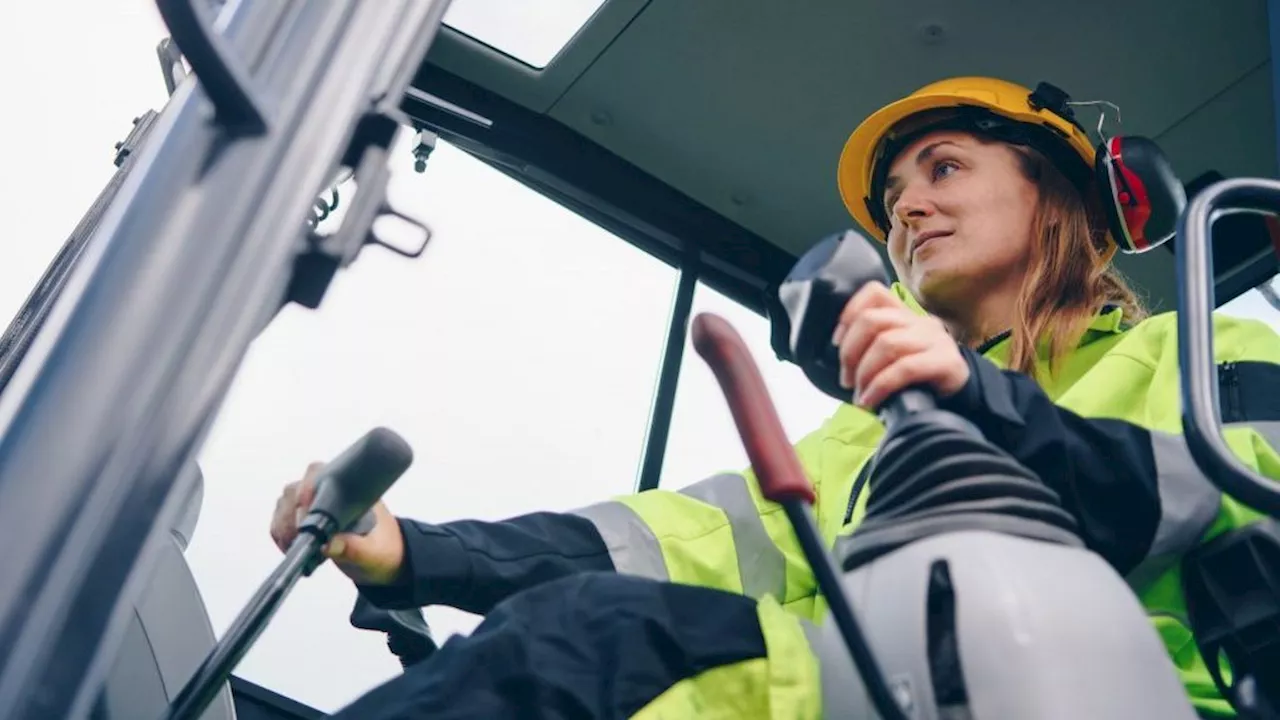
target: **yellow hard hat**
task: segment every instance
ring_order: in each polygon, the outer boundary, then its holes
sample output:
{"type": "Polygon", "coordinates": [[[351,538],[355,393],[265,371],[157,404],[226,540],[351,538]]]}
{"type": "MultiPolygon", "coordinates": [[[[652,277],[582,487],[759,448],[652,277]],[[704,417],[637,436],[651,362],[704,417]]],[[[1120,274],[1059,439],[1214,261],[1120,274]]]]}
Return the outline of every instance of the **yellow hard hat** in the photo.
{"type": "Polygon", "coordinates": [[[885,106],[864,120],[847,139],[838,163],[838,185],[845,206],[862,227],[880,242],[885,242],[888,220],[882,204],[882,190],[888,162],[907,144],[924,132],[943,128],[970,129],[1016,143],[1030,145],[1045,153],[1065,175],[1083,189],[1090,184],[1096,149],[1081,125],[1075,121],[1067,94],[1047,83],[1040,83],[1035,91],[1011,82],[987,77],[956,77],[926,85],[905,98],[885,106]]]}

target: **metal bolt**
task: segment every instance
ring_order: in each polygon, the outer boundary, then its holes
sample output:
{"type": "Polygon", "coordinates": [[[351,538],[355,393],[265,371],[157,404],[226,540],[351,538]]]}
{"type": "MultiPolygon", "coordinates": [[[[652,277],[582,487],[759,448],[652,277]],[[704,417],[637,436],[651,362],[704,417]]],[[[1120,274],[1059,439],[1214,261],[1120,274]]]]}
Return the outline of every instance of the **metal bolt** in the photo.
{"type": "Polygon", "coordinates": [[[930,45],[935,45],[941,43],[945,38],[945,30],[941,24],[935,23],[930,23],[921,27],[920,34],[924,43],[930,45]]]}

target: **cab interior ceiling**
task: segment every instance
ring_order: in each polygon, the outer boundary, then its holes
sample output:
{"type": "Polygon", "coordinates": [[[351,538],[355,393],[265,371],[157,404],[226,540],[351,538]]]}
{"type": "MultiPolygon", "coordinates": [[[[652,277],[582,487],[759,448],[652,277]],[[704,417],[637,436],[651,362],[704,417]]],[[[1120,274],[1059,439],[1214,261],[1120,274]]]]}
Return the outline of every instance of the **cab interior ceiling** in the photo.
{"type": "MultiPolygon", "coordinates": [[[[433,104],[407,103],[414,118],[516,177],[643,243],[683,236],[708,251],[720,277],[767,284],[778,281],[795,257],[823,235],[854,225],[837,196],[835,162],[850,129],[875,109],[933,80],[956,75],[995,75],[1031,86],[1043,79],[1064,88],[1077,100],[1106,100],[1120,106],[1122,124],[1107,129],[1155,138],[1192,191],[1212,176],[1278,176],[1267,0],[1134,0],[1123,3],[918,0],[910,3],[816,0],[784,3],[749,0],[608,0],[546,69],[534,69],[447,27],[442,30],[415,82],[415,89],[478,112],[492,124],[467,122],[433,104]]],[[[1219,304],[1272,276],[1277,268],[1264,223],[1256,215],[1238,229],[1219,225],[1214,237],[1219,304]]],[[[1172,310],[1177,305],[1173,246],[1116,261],[1156,310],[1172,310]]],[[[1097,123],[1097,109],[1085,106],[1077,114],[1091,130],[1097,123]]]]}

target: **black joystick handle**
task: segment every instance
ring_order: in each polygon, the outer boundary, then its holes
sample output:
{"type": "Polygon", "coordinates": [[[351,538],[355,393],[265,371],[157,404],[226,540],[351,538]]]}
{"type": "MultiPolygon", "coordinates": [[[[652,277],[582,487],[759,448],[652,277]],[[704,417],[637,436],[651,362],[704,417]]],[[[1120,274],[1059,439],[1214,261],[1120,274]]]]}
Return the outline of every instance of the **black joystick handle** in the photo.
{"type": "Polygon", "coordinates": [[[324,467],[316,478],[314,498],[298,530],[316,533],[324,543],[338,532],[349,532],[364,535],[372,530],[376,522],[371,508],[412,463],[413,453],[407,442],[396,433],[386,428],[376,426],[324,467]]]}
{"type": "Polygon", "coordinates": [[[223,683],[251,646],[301,576],[308,575],[325,559],[319,550],[335,533],[346,531],[368,532],[372,520],[362,520],[384,493],[409,467],[413,458],[412,449],[402,437],[387,428],[374,428],[326,466],[317,481],[315,498],[284,558],[251,599],[193,674],[165,712],[163,720],[192,720],[201,717],[223,683]]]}
{"type": "MultiPolygon", "coordinates": [[[[779,287],[778,296],[789,322],[787,349],[792,359],[815,385],[826,394],[845,402],[852,402],[852,390],[844,388],[839,384],[840,366],[837,347],[831,342],[840,315],[851,298],[866,284],[873,281],[889,285],[888,274],[880,257],[870,240],[850,229],[824,238],[801,257],[779,287]]],[[[894,426],[911,414],[936,408],[937,403],[932,391],[924,388],[908,388],[888,398],[875,410],[886,426],[894,426]]]]}

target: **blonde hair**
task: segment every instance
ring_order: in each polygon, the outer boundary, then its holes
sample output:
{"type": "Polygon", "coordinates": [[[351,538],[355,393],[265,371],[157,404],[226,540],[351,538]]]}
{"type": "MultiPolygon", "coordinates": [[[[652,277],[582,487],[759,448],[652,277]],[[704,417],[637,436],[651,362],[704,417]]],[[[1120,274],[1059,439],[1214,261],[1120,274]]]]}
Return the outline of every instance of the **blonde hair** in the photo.
{"type": "Polygon", "coordinates": [[[1019,159],[1022,172],[1040,189],[1032,235],[1040,240],[1033,244],[1015,310],[1010,339],[1009,368],[1037,377],[1037,358],[1047,345],[1050,375],[1057,371],[1062,359],[1076,348],[1092,320],[1107,306],[1120,307],[1126,324],[1133,324],[1148,316],[1148,311],[1122,275],[1110,263],[1110,243],[1102,208],[1094,191],[1087,194],[1091,199],[1083,200],[1080,191],[1041,153],[1023,145],[1009,145],[1019,159]]]}

